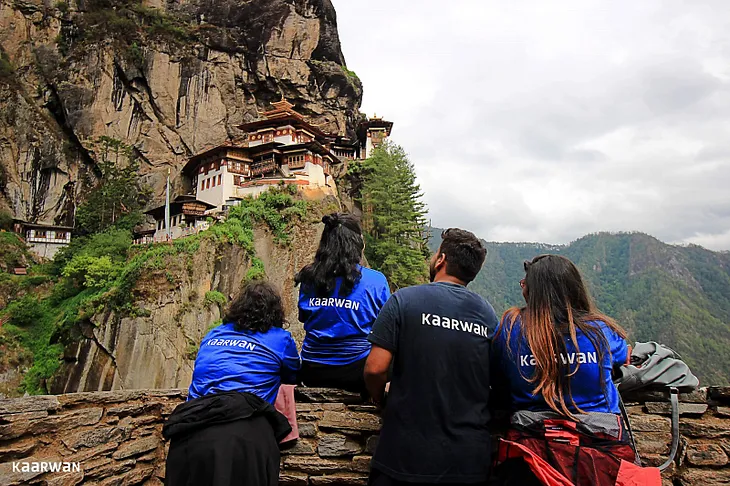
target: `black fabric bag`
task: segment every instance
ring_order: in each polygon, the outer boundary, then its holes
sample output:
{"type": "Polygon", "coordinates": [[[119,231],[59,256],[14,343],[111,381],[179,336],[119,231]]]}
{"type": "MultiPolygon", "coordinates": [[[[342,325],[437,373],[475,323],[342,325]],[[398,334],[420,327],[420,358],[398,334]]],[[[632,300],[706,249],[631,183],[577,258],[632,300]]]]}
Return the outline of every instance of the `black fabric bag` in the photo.
{"type": "MultiPolygon", "coordinates": [[[[637,342],[632,350],[629,364],[621,367],[617,376],[614,381],[620,393],[642,390],[656,390],[669,392],[672,412],[672,442],[670,456],[659,469],[663,471],[670,466],[676,455],[679,444],[679,414],[678,393],[683,392],[690,392],[696,390],[699,386],[699,381],[679,355],[669,347],[653,342],[641,343],[637,342]]],[[[633,437],[628,416],[622,402],[621,409],[633,442],[633,437]]]]}
{"type": "Polygon", "coordinates": [[[274,486],[278,484],[280,456],[278,442],[289,434],[291,428],[285,416],[276,411],[272,405],[256,396],[248,393],[229,392],[201,397],[179,405],[163,426],[163,436],[171,441],[166,463],[165,484],[169,486],[185,486],[204,485],[227,486],[244,484],[254,486],[274,486]]]}

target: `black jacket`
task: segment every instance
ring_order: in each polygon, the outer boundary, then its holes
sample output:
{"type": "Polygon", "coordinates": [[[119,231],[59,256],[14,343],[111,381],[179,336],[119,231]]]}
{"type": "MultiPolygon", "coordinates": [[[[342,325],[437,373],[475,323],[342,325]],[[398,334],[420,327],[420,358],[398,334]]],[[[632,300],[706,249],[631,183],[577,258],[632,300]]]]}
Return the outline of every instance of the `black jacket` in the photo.
{"type": "Polygon", "coordinates": [[[208,395],[191,400],[177,406],[164,425],[162,432],[164,439],[178,439],[210,425],[227,423],[260,415],[265,416],[272,428],[277,442],[279,442],[291,432],[291,427],[286,417],[277,411],[271,404],[251,393],[227,392],[223,393],[208,395]]]}

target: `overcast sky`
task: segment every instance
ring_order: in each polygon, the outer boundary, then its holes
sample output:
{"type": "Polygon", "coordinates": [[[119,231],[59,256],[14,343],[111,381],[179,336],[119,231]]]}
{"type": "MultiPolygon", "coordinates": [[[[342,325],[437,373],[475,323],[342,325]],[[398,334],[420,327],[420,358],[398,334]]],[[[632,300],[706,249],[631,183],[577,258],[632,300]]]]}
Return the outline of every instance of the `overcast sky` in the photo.
{"type": "Polygon", "coordinates": [[[730,11],[726,0],[446,0],[332,0],[337,10],[340,36],[348,67],[357,73],[365,86],[362,111],[394,121],[392,140],[405,148],[416,168],[434,226],[468,228],[486,240],[566,243],[594,231],[643,231],[671,243],[697,243],[714,250],[730,250],[730,11]]]}

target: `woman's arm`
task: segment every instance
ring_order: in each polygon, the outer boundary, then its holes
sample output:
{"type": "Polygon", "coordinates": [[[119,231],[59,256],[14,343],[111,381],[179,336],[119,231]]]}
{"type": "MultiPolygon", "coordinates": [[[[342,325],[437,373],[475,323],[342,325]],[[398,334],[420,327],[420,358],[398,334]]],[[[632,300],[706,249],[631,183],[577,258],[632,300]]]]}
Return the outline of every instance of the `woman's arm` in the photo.
{"type": "Polygon", "coordinates": [[[290,333],[287,332],[288,336],[287,342],[282,359],[282,366],[281,371],[282,383],[287,384],[297,384],[297,373],[301,367],[301,358],[297,349],[296,344],[290,333]]]}

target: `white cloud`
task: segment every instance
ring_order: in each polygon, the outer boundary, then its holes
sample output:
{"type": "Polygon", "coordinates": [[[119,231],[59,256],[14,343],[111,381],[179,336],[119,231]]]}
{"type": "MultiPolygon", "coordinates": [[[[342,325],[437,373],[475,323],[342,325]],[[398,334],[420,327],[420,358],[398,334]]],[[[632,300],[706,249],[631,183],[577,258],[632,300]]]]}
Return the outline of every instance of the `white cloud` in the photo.
{"type": "Polygon", "coordinates": [[[463,226],[490,240],[565,243],[592,231],[644,231],[668,242],[693,242],[713,249],[730,250],[730,66],[730,20],[724,0],[627,0],[503,1],[485,0],[371,0],[364,2],[333,0],[338,14],[339,31],[349,68],[357,72],[365,86],[363,111],[395,121],[392,139],[404,147],[414,163],[435,226],[463,226]]]}

